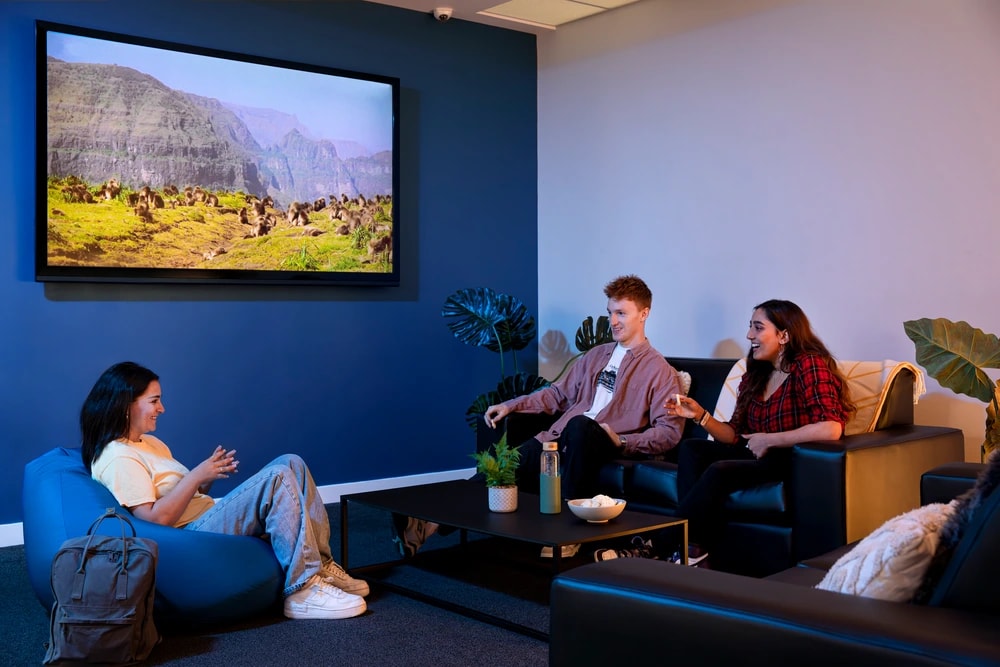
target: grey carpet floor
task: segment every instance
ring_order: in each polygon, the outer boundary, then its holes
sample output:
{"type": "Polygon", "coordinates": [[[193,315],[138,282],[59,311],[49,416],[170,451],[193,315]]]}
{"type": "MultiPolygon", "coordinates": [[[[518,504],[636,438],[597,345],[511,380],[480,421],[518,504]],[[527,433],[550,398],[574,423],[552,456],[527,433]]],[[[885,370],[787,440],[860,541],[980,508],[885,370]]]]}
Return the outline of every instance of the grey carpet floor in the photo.
{"type": "MultiPolygon", "coordinates": [[[[168,630],[145,665],[293,665],[300,667],[316,665],[483,665],[536,666],[549,664],[547,643],[390,592],[374,582],[366,614],[353,619],[330,621],[292,621],[284,618],[278,607],[273,614],[224,627],[206,629],[168,630]]],[[[545,567],[520,554],[516,545],[491,545],[488,540],[472,540],[470,549],[457,549],[458,535],[434,536],[428,542],[423,563],[404,564],[385,574],[387,581],[421,590],[545,632],[548,628],[547,588],[545,567]],[[488,557],[509,548],[513,557],[494,559],[488,557]]],[[[28,582],[23,547],[0,548],[0,665],[38,665],[43,660],[48,633],[48,613],[38,602],[28,582]]],[[[397,557],[389,537],[389,519],[383,512],[351,506],[350,566],[384,562],[397,557]]],[[[339,505],[329,505],[334,556],[340,558],[339,505]]]]}

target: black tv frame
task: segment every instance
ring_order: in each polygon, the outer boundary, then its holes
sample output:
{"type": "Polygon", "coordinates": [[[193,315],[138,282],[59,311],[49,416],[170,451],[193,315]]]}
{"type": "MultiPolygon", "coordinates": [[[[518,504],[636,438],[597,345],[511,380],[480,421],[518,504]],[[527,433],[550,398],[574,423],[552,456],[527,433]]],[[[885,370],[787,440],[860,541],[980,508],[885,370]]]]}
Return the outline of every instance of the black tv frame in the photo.
{"type": "MultiPolygon", "coordinates": [[[[399,116],[400,82],[396,77],[362,73],[320,65],[299,63],[115,33],[38,20],[36,25],[36,157],[35,280],[41,282],[81,282],[207,284],[352,285],[398,285],[400,281],[399,175],[399,116]],[[116,58],[121,56],[120,47],[162,50],[164,58],[184,54],[197,59],[205,59],[204,67],[224,64],[245,69],[246,85],[253,85],[255,76],[283,75],[287,78],[299,72],[315,81],[314,90],[330,90],[326,84],[343,86],[337,101],[360,83],[374,91],[379,99],[378,112],[370,114],[377,125],[381,136],[391,136],[391,157],[381,147],[368,154],[341,159],[338,151],[336,158],[341,162],[331,163],[330,179],[336,169],[345,170],[360,164],[369,171],[367,176],[354,172],[358,178],[391,183],[391,192],[316,193],[316,198],[301,198],[302,203],[319,204],[320,196],[326,200],[327,208],[306,212],[314,220],[293,225],[288,222],[288,210],[293,202],[282,200],[290,193],[272,189],[276,184],[270,173],[265,173],[264,157],[269,159],[282,150],[277,144],[262,146],[260,154],[246,153],[246,148],[229,140],[237,156],[261,159],[255,166],[261,179],[255,182],[263,188],[251,193],[249,187],[219,187],[219,183],[167,183],[151,178],[144,181],[132,177],[127,183],[117,173],[106,173],[104,179],[88,179],[73,173],[52,174],[49,166],[61,162],[78,165],[88,164],[82,155],[90,146],[82,145],[75,162],[72,153],[75,144],[71,140],[66,159],[56,157],[49,140],[49,116],[55,107],[50,107],[48,79],[49,36],[54,33],[74,38],[105,41],[115,50],[116,58]],[[194,254],[193,266],[173,266],[165,259],[158,263],[147,260],[138,255],[134,261],[122,263],[121,258],[131,252],[123,245],[113,246],[124,238],[130,242],[129,248],[142,243],[158,243],[156,234],[182,233],[179,222],[174,233],[169,227],[178,210],[186,208],[183,187],[193,188],[205,185],[204,193],[224,193],[231,196],[230,201],[241,195],[254,195],[258,200],[270,195],[275,207],[264,209],[275,226],[270,239],[265,236],[249,238],[250,243],[270,242],[292,244],[287,238],[293,238],[299,250],[279,261],[273,256],[265,260],[276,265],[267,265],[259,258],[241,263],[238,256],[225,247],[205,247],[201,258],[194,254]],[[122,192],[110,199],[98,199],[95,203],[103,214],[117,218],[114,223],[100,221],[95,224],[105,224],[104,230],[97,228],[90,238],[97,238],[60,257],[50,250],[50,239],[55,239],[54,245],[64,240],[60,230],[69,230],[75,219],[64,210],[99,211],[95,208],[81,209],[73,207],[86,203],[75,199],[86,197],[74,183],[74,177],[83,180],[90,191],[115,179],[122,192]],[[361,264],[346,270],[333,268],[313,262],[303,269],[295,260],[309,258],[310,250],[319,247],[315,239],[322,237],[325,246],[354,240],[353,230],[360,226],[374,238],[387,237],[392,247],[385,249],[386,239],[369,249],[359,238],[362,247],[344,251],[348,262],[361,264]],[[60,179],[58,196],[67,204],[59,208],[60,199],[49,201],[49,177],[60,179]],[[335,196],[344,207],[340,220],[333,217],[332,200],[335,196]],[[118,224],[112,240],[101,240],[101,232],[110,232],[110,224],[118,224]],[[215,258],[236,265],[223,268],[210,266],[215,258]],[[176,195],[159,192],[168,185],[176,186],[180,192],[176,195]],[[164,200],[163,210],[153,208],[156,193],[164,200]],[[145,194],[140,190],[144,186],[152,188],[148,195],[149,205],[144,208],[145,194]],[[391,169],[391,176],[383,174],[386,163],[391,169]],[[103,259],[113,251],[116,259],[103,259]],[[280,72],[259,68],[279,68],[280,72]],[[380,206],[372,204],[377,196],[380,206]],[[362,211],[369,214],[361,221],[362,211]]],[[[238,228],[226,217],[235,206],[208,206],[208,202],[195,201],[189,212],[203,224],[210,224],[220,216],[228,222],[228,230],[253,231],[253,217],[247,217],[251,222],[238,228]]],[[[329,156],[329,148],[336,141],[347,141],[348,151],[363,145],[352,136],[317,138],[302,134],[292,140],[312,142],[306,145],[329,156]]],[[[87,122],[95,122],[103,110],[95,103],[88,108],[86,100],[74,100],[73,113],[78,114],[81,106],[87,122]]],[[[117,165],[127,161],[136,148],[128,146],[129,133],[126,140],[113,146],[111,150],[117,150],[112,163],[117,165]]],[[[168,92],[164,102],[172,113],[178,104],[172,94],[181,94],[186,100],[190,91],[165,86],[168,92]]],[[[228,240],[233,248],[246,248],[247,237],[231,236],[228,240]]],[[[282,107],[280,98],[272,109],[283,114],[295,114],[296,108],[282,107]]],[[[136,51],[136,64],[153,52],[136,51]]],[[[177,152],[171,152],[158,157],[168,164],[177,152]]],[[[130,65],[117,60],[111,63],[102,63],[102,67],[130,65]]],[[[327,160],[308,164],[314,169],[326,166],[327,160]]],[[[369,108],[359,100],[357,107],[358,113],[369,108]]],[[[252,201],[247,198],[248,206],[252,213],[252,201]]],[[[240,173],[252,173],[254,169],[245,169],[240,173]]],[[[143,76],[152,76],[135,67],[143,76]]],[[[164,117],[168,115],[165,107],[161,112],[164,117]]],[[[199,93],[200,99],[212,99],[199,93]]],[[[281,141],[291,137],[286,132],[281,141]]],[[[177,148],[172,142],[169,151],[177,148]]],[[[65,143],[57,148],[63,152],[65,143]]],[[[244,217],[237,211],[237,219],[244,217]]],[[[232,100],[216,100],[225,103],[232,100]]]]}

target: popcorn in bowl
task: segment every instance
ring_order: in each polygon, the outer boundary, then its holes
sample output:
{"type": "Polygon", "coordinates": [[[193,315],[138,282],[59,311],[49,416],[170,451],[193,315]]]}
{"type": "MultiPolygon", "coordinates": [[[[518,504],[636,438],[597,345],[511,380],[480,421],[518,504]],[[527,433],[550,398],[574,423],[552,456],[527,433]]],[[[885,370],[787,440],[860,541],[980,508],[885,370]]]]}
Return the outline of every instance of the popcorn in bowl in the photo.
{"type": "Polygon", "coordinates": [[[600,494],[592,498],[571,500],[567,503],[569,508],[574,515],[591,523],[603,523],[618,516],[625,508],[625,501],[612,498],[602,494],[600,494]]]}
{"type": "Polygon", "coordinates": [[[606,495],[598,494],[591,499],[582,501],[578,506],[585,507],[610,507],[617,504],[616,500],[606,495]]]}

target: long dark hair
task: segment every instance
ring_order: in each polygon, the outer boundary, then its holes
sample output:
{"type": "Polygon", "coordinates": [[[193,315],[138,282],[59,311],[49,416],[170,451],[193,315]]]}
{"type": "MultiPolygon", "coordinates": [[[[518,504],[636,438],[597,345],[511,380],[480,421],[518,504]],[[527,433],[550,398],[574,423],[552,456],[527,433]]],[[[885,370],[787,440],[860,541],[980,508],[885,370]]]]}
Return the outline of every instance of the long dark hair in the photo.
{"type": "Polygon", "coordinates": [[[144,393],[151,383],[160,378],[150,370],[133,362],[119,362],[107,369],[99,378],[89,393],[81,408],[80,423],[82,438],[82,456],[84,465],[89,472],[93,463],[100,455],[106,445],[112,441],[129,435],[129,409],[132,402],[144,393]]]}
{"type": "MultiPolygon", "coordinates": [[[[813,354],[822,358],[830,370],[840,381],[839,398],[846,415],[852,414],[856,408],[850,398],[846,380],[839,370],[835,359],[812,329],[808,318],[799,306],[787,300],[771,299],[755,306],[754,311],[761,310],[769,321],[780,331],[788,331],[788,341],[783,347],[780,362],[781,366],[780,370],[787,371],[801,354],[813,354]]],[[[754,397],[761,397],[774,367],[771,362],[754,359],[750,350],[746,361],[748,380],[747,386],[736,398],[741,408],[754,397]]]]}

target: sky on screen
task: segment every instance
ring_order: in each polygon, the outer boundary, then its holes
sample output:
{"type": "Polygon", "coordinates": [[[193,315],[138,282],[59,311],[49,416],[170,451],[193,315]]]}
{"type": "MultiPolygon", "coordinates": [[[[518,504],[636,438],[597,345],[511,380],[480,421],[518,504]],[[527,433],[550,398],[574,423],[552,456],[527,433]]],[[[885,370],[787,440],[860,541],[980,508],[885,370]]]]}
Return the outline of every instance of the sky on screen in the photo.
{"type": "Polygon", "coordinates": [[[388,84],[214,57],[66,34],[49,31],[47,45],[48,55],[69,62],[122,65],[133,68],[154,77],[170,88],[244,106],[275,110],[293,115],[317,137],[332,140],[353,140],[361,143],[373,151],[392,150],[392,90],[388,84]]]}

